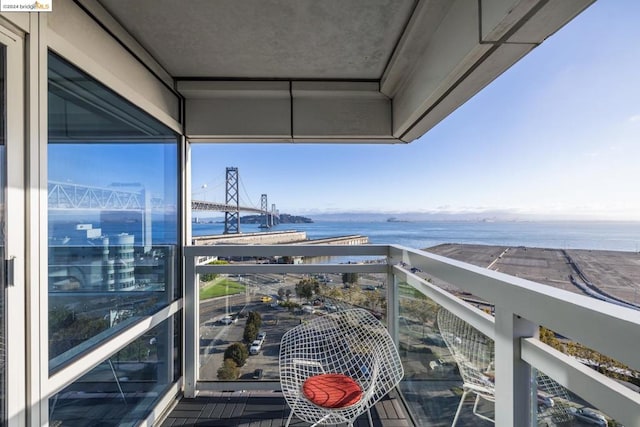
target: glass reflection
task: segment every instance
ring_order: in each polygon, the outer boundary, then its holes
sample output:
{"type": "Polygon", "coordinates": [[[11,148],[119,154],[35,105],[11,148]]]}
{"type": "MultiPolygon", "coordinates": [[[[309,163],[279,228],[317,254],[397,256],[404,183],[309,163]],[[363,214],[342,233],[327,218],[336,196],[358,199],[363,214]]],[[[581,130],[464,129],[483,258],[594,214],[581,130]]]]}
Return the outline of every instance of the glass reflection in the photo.
{"type": "Polygon", "coordinates": [[[51,372],[58,370],[102,341],[115,335],[142,317],[154,313],[179,297],[176,271],[179,215],[178,210],[178,146],[175,134],[152,118],[58,56],[50,52],[48,66],[49,139],[48,154],[48,231],[49,355],[51,372]]]}
{"type": "Polygon", "coordinates": [[[180,358],[179,341],[180,322],[180,312],[173,318],[165,321],[141,336],[139,338],[49,399],[50,425],[68,425],[76,427],[93,426],[134,426],[147,417],[157,401],[179,375],[180,358]]]}

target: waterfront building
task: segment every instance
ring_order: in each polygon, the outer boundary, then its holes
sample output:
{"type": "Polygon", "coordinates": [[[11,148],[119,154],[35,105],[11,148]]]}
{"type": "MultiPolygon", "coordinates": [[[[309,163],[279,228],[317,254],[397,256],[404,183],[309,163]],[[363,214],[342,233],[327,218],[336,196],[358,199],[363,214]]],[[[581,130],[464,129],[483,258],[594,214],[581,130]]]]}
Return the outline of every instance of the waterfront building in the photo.
{"type": "MultiPolygon", "coordinates": [[[[610,309],[606,303],[582,300],[580,309],[564,295],[503,275],[404,248],[377,245],[191,246],[190,145],[217,142],[412,143],[591,4],[591,0],[552,0],[412,1],[348,0],[339,2],[261,1],[174,2],[151,0],[42,0],[35,2],[12,0],[0,14],[0,218],[2,222],[0,278],[7,290],[0,296],[0,423],[9,427],[159,425],[176,400],[212,390],[278,390],[279,382],[265,371],[254,381],[207,381],[199,377],[200,354],[216,342],[211,337],[201,349],[200,338],[213,324],[200,325],[196,273],[263,274],[274,266],[195,266],[200,257],[356,256],[385,258],[385,262],[330,266],[278,265],[277,274],[338,273],[383,274],[386,282],[386,323],[407,358],[440,345],[402,341],[419,329],[429,333],[426,322],[418,329],[409,306],[414,295],[427,295],[495,340],[495,425],[532,425],[532,365],[569,386],[576,380],[587,387],[587,399],[628,425],[640,425],[637,396],[594,376],[539,343],[534,327],[541,323],[575,337],[638,370],[640,364],[628,345],[638,343],[638,319],[623,308],[610,309]],[[65,235],[48,235],[55,227],[49,184],[62,181],[83,217],[86,247],[65,246],[65,235]],[[496,304],[496,318],[474,311],[453,295],[443,295],[409,268],[436,274],[496,304]],[[120,168],[123,158],[146,178],[144,201],[139,204],[130,192],[106,187],[127,177],[127,170],[120,168]],[[103,215],[116,209],[141,211],[144,234],[137,240],[124,223],[115,223],[103,215]]],[[[400,387],[408,415],[417,425],[428,407],[416,381],[431,375],[421,368],[400,387]]],[[[417,357],[407,365],[421,366],[417,357]]],[[[235,328],[234,317],[224,327],[235,328]]],[[[216,414],[231,419],[231,411],[216,414]]],[[[380,295],[375,286],[367,295],[380,295]]]]}

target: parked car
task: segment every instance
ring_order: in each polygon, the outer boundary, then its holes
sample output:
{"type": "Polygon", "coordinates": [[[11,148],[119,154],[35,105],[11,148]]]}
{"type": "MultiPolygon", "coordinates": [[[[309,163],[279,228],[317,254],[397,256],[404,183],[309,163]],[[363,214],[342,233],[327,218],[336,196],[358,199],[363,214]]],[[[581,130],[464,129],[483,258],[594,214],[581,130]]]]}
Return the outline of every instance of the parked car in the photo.
{"type": "Polygon", "coordinates": [[[264,332],[259,332],[257,336],[257,340],[259,340],[261,344],[265,342],[264,341],[266,338],[266,333],[264,332]]]}
{"type": "Polygon", "coordinates": [[[258,380],[262,379],[263,375],[263,369],[256,369],[253,374],[253,379],[258,379],[258,380]]]}
{"type": "Polygon", "coordinates": [[[249,353],[252,355],[255,355],[259,353],[261,349],[262,342],[258,340],[254,340],[251,345],[249,349],[249,353]]]}
{"type": "Polygon", "coordinates": [[[424,342],[429,345],[433,345],[441,347],[445,347],[446,345],[445,341],[444,341],[440,335],[432,333],[433,334],[428,334],[424,339],[423,337],[423,342],[424,342]]]}
{"type": "Polygon", "coordinates": [[[594,410],[590,408],[580,408],[570,407],[569,412],[577,419],[586,423],[595,425],[603,427],[607,427],[608,425],[606,418],[601,414],[594,410]]]}
{"type": "Polygon", "coordinates": [[[220,319],[220,323],[225,324],[223,325],[228,325],[237,321],[237,319],[235,319],[231,316],[229,315],[227,315],[220,319]]]}
{"type": "Polygon", "coordinates": [[[549,408],[554,407],[555,403],[553,399],[549,396],[538,391],[537,396],[537,403],[539,410],[544,410],[545,408],[549,408]]]}
{"type": "Polygon", "coordinates": [[[268,296],[262,296],[261,299],[262,302],[265,303],[271,302],[273,299],[272,297],[268,296]]]}
{"type": "Polygon", "coordinates": [[[337,307],[334,305],[329,303],[325,303],[324,307],[325,309],[326,310],[331,312],[336,311],[337,311],[337,307]]]}

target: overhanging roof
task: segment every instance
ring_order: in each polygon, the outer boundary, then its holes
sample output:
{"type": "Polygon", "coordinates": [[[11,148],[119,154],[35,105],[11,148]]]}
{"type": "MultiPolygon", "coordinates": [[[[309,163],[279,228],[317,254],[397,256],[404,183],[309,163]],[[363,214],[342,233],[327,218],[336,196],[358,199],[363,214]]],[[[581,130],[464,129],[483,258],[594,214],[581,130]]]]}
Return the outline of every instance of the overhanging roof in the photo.
{"type": "Polygon", "coordinates": [[[76,0],[89,13],[153,70],[156,74],[185,98],[185,127],[187,136],[193,141],[386,142],[410,142],[423,134],[589,5],[593,0],[186,0],[76,0]]]}

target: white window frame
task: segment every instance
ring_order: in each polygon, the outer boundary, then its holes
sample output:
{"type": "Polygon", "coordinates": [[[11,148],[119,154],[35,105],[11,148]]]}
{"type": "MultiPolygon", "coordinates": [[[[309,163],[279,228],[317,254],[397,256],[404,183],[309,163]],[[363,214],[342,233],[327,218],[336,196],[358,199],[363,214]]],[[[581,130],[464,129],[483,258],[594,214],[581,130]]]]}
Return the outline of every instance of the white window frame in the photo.
{"type": "Polygon", "coordinates": [[[27,335],[25,321],[26,285],[24,276],[25,266],[25,240],[24,153],[25,122],[24,111],[24,77],[25,73],[24,56],[24,41],[23,36],[0,24],[0,44],[4,45],[6,50],[6,139],[5,143],[6,157],[6,192],[5,205],[6,237],[5,246],[7,259],[13,258],[13,274],[11,286],[7,287],[5,292],[6,340],[6,381],[11,388],[5,395],[8,420],[0,420],[10,427],[26,425],[26,364],[25,341],[27,335]]]}

